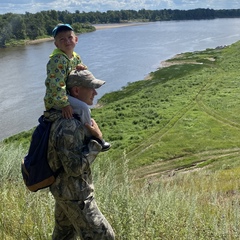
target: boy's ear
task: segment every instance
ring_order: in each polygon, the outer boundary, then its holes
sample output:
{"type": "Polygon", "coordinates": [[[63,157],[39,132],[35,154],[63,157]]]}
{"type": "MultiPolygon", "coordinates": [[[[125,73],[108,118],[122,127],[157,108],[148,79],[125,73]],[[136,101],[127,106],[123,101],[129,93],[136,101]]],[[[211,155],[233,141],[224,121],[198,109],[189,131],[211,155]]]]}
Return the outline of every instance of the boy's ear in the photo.
{"type": "Polygon", "coordinates": [[[56,41],[54,41],[55,46],[58,48],[58,45],[56,41]]]}

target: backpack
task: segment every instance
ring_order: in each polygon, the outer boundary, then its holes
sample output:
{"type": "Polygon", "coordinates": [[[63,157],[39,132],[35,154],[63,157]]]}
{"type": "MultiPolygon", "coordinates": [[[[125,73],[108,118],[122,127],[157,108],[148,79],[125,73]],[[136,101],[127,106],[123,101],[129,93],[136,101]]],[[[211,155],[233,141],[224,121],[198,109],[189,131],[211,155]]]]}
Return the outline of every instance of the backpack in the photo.
{"type": "Polygon", "coordinates": [[[51,122],[46,121],[43,115],[38,119],[39,124],[33,132],[31,141],[29,149],[27,154],[22,161],[21,168],[22,175],[24,182],[26,186],[30,191],[35,192],[41,189],[46,188],[50,186],[54,183],[57,176],[62,168],[62,166],[57,172],[53,172],[49,165],[47,160],[48,144],[49,135],[51,127],[51,122]]]}

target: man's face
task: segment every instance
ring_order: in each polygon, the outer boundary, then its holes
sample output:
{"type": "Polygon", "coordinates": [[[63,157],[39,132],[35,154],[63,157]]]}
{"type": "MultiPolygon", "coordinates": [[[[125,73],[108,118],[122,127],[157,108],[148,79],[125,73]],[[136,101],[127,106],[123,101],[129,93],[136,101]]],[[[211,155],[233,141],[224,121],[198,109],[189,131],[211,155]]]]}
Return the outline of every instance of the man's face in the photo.
{"type": "Polygon", "coordinates": [[[96,94],[97,96],[97,92],[94,88],[90,88],[79,86],[77,87],[75,88],[77,88],[76,95],[75,97],[84,102],[88,105],[92,105],[93,103],[93,101],[96,94]]]}
{"type": "MultiPolygon", "coordinates": [[[[75,35],[73,31],[70,30],[68,31],[69,30],[65,31],[59,32],[55,38],[55,44],[57,48],[58,48],[68,55],[69,54],[71,55],[77,43],[78,39],[76,35],[75,35]]],[[[71,57],[70,55],[69,57],[71,57]]]]}

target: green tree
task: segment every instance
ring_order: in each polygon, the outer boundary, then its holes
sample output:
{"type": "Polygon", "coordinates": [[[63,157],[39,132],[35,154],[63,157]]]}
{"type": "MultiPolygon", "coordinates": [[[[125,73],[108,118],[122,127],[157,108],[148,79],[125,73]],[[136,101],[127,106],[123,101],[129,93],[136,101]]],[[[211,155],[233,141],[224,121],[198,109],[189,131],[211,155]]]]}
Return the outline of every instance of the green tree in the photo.
{"type": "Polygon", "coordinates": [[[119,11],[107,11],[108,17],[108,22],[111,23],[119,23],[120,21],[120,15],[119,11]]]}
{"type": "Polygon", "coordinates": [[[26,25],[26,29],[27,37],[32,40],[36,39],[40,36],[42,36],[46,34],[44,27],[45,26],[43,17],[41,13],[34,14],[28,13],[26,13],[25,23],[26,25]]]}
{"type": "Polygon", "coordinates": [[[9,15],[9,13],[2,16],[1,15],[0,22],[0,46],[1,48],[6,47],[6,42],[11,39],[13,38],[12,30],[12,26],[10,22],[10,20],[13,16],[14,15],[10,13],[9,15]]]}
{"type": "Polygon", "coordinates": [[[1,27],[0,32],[0,47],[2,48],[6,47],[6,41],[11,38],[10,37],[8,34],[8,33],[7,29],[3,27],[0,25],[0,29],[1,27]]]}
{"type": "Polygon", "coordinates": [[[24,18],[20,15],[18,15],[14,17],[11,22],[12,28],[12,33],[15,37],[15,38],[19,40],[20,39],[25,39],[26,37],[26,26],[24,20],[24,18]]]}

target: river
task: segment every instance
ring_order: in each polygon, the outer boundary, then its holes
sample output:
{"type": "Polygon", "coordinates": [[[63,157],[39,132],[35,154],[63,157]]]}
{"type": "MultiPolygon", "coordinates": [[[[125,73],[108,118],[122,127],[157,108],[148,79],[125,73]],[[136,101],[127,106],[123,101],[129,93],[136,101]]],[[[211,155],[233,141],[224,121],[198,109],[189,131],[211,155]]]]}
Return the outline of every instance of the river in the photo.
{"type": "MultiPolygon", "coordinates": [[[[106,84],[98,90],[98,94],[95,104],[100,97],[109,92],[118,90],[125,86],[130,82],[142,80],[151,72],[156,70],[161,64],[161,62],[172,57],[176,54],[201,50],[232,44],[240,39],[240,18],[235,18],[231,19],[223,19],[192,21],[178,21],[158,22],[140,25],[117,28],[110,28],[98,30],[94,32],[80,35],[78,44],[75,51],[81,55],[83,61],[93,73],[98,78],[105,80],[106,84]]],[[[53,41],[49,41],[37,44],[4,49],[0,49],[0,69],[1,83],[0,94],[1,98],[0,105],[0,140],[20,132],[30,129],[38,124],[37,120],[44,110],[43,99],[45,91],[44,83],[46,74],[45,70],[49,55],[52,51],[54,47],[53,41]]]]}

